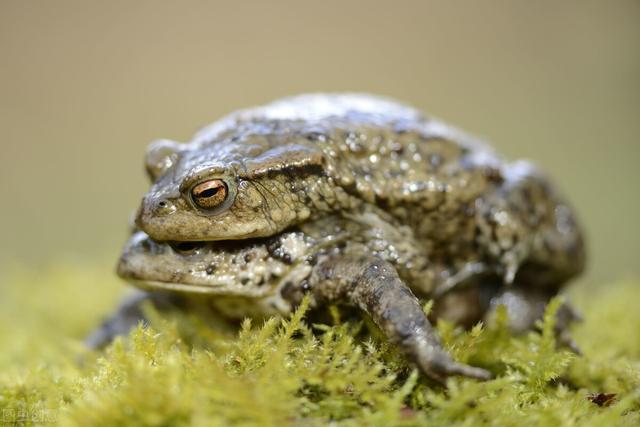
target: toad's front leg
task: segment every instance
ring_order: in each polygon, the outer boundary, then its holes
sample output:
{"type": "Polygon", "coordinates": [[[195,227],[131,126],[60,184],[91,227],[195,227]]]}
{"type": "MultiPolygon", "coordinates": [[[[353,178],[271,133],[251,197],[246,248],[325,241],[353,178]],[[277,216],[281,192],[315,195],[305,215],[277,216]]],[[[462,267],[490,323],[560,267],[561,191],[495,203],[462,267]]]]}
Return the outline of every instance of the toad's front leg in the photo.
{"type": "Polygon", "coordinates": [[[320,302],[341,302],[346,301],[368,313],[389,340],[400,347],[401,351],[427,375],[436,380],[442,382],[449,376],[460,375],[483,380],[491,378],[491,374],[483,369],[455,362],[444,349],[436,332],[427,319],[419,301],[402,281],[393,266],[387,262],[378,258],[369,256],[332,256],[317,265],[310,278],[315,297],[320,302]]]}
{"type": "Polygon", "coordinates": [[[113,341],[115,337],[126,334],[140,322],[147,322],[143,308],[144,304],[150,304],[160,311],[164,311],[178,307],[183,303],[181,299],[176,293],[158,291],[152,292],[135,291],[125,298],[120,304],[114,313],[104,320],[102,324],[85,339],[86,346],[92,349],[99,349],[104,347],[113,341]]]}

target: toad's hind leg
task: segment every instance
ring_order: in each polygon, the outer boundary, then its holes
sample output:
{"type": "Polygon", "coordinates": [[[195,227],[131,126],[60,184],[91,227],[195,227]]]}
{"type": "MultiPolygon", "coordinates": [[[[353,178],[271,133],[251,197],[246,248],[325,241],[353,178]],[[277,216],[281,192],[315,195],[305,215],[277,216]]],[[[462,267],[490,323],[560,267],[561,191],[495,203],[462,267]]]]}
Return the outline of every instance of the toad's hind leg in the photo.
{"type": "Polygon", "coordinates": [[[378,258],[366,256],[334,256],[317,265],[312,274],[311,281],[315,298],[321,302],[339,302],[346,301],[368,313],[390,341],[399,346],[402,352],[428,376],[440,382],[444,381],[448,376],[459,375],[485,380],[491,378],[491,374],[483,369],[455,362],[442,346],[440,339],[428,320],[418,300],[401,280],[392,265],[378,258]]]}
{"type": "MultiPolygon", "coordinates": [[[[537,320],[542,319],[547,303],[555,295],[545,290],[525,287],[515,284],[496,295],[491,301],[491,308],[486,316],[490,317],[495,314],[497,307],[501,305],[505,306],[509,319],[509,326],[514,333],[523,333],[534,328],[537,320]]],[[[579,347],[572,338],[569,331],[571,324],[582,320],[581,315],[566,301],[560,307],[556,315],[556,338],[559,346],[568,348],[577,354],[581,354],[579,347]]]]}
{"type": "Polygon", "coordinates": [[[182,302],[175,293],[157,291],[151,292],[136,291],[124,299],[113,314],[112,314],[94,331],[85,339],[85,345],[92,349],[100,349],[112,342],[115,337],[126,334],[140,322],[146,322],[147,320],[144,314],[143,306],[148,303],[154,306],[157,310],[163,311],[178,307],[182,302]]]}

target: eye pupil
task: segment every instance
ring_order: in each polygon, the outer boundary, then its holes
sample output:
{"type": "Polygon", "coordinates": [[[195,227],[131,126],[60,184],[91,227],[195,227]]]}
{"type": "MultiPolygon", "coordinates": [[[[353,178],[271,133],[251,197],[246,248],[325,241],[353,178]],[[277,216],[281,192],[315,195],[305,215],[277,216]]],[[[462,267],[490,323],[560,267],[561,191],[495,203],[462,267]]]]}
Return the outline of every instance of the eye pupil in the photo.
{"type": "Polygon", "coordinates": [[[227,187],[224,181],[217,179],[212,179],[214,180],[205,181],[193,187],[191,194],[192,202],[198,207],[202,209],[214,209],[223,203],[227,196],[227,187]]]}
{"type": "Polygon", "coordinates": [[[218,188],[210,188],[203,191],[196,196],[199,197],[206,198],[211,197],[217,194],[220,188],[221,187],[216,187],[218,188]]]}

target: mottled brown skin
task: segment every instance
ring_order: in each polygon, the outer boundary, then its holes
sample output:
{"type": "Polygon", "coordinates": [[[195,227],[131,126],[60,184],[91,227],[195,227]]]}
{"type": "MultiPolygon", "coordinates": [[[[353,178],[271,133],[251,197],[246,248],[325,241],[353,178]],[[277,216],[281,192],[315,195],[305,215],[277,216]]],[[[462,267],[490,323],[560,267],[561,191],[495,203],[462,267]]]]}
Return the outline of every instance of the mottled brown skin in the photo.
{"type": "MultiPolygon", "coordinates": [[[[315,308],[335,302],[353,306],[369,314],[391,342],[395,343],[424,373],[439,381],[453,374],[487,379],[489,372],[454,362],[443,349],[421,307],[420,299],[435,299],[434,315],[469,326],[489,315],[500,303],[507,307],[515,332],[529,329],[542,314],[545,303],[584,267],[584,244],[572,212],[545,177],[526,162],[505,163],[482,144],[410,108],[384,99],[358,95],[310,95],[286,99],[261,108],[238,112],[202,131],[189,145],[163,141],[155,143],[147,153],[147,169],[153,183],[140,208],[136,221],[140,229],[130,238],[119,263],[119,274],[148,292],[128,302],[88,340],[92,346],[102,345],[142,316],[140,302],[148,299],[161,308],[180,304],[184,309],[204,304],[231,317],[258,316],[289,312],[309,293],[315,308]]],[[[560,342],[575,348],[565,328],[577,317],[568,305],[561,310],[558,328],[560,342]]]]}

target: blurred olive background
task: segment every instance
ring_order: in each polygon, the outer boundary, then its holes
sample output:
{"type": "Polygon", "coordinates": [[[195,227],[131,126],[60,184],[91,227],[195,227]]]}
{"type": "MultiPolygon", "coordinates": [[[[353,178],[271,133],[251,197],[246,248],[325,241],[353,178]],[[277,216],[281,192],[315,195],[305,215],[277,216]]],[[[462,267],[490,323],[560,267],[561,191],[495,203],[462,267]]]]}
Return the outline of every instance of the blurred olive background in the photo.
{"type": "Polygon", "coordinates": [[[589,235],[591,257],[589,282],[608,280],[639,273],[640,102],[640,1],[508,1],[476,2],[392,1],[254,2],[70,1],[0,0],[0,119],[2,158],[0,169],[1,231],[0,262],[42,265],[62,258],[115,259],[126,236],[128,220],[147,186],[141,163],[147,143],[158,137],[187,140],[196,129],[235,109],[262,103],[282,96],[311,91],[365,91],[401,99],[491,141],[509,158],[529,157],[551,174],[579,211],[589,235]]]}

